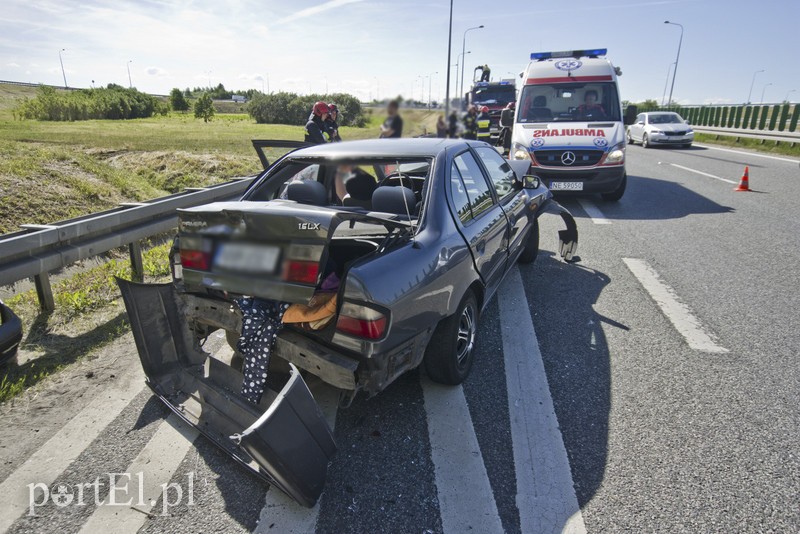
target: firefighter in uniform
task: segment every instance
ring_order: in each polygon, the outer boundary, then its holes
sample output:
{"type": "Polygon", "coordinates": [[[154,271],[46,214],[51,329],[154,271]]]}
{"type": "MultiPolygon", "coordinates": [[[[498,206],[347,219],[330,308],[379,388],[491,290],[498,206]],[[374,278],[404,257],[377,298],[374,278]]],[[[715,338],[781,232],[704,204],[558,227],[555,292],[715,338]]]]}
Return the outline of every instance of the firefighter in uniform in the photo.
{"type": "Polygon", "coordinates": [[[329,118],[325,121],[326,131],[329,138],[330,142],[339,142],[343,139],[339,136],[338,127],[338,107],[334,104],[329,104],[329,118]]]}
{"type": "Polygon", "coordinates": [[[496,146],[502,146],[504,149],[504,154],[508,154],[510,150],[513,124],[514,120],[515,102],[513,101],[508,103],[506,107],[502,111],[500,121],[501,130],[496,143],[496,146]]]}
{"type": "Polygon", "coordinates": [[[326,128],[325,121],[330,117],[330,111],[328,106],[325,102],[319,101],[314,104],[311,115],[305,127],[305,141],[314,144],[323,144],[327,142],[325,136],[326,128]]]}
{"type": "Polygon", "coordinates": [[[477,107],[474,105],[470,105],[467,111],[462,117],[462,122],[464,130],[462,136],[464,139],[477,140],[477,107]]]}
{"type": "Polygon", "coordinates": [[[486,106],[482,106],[476,120],[477,126],[477,139],[482,141],[489,142],[490,140],[490,121],[489,108],[486,106]]]}

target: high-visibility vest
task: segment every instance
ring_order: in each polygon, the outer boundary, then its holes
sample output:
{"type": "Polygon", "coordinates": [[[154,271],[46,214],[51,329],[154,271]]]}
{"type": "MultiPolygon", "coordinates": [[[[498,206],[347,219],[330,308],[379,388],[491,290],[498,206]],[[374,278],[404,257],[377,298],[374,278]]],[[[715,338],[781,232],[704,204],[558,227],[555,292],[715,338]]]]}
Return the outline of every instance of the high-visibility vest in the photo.
{"type": "Polygon", "coordinates": [[[477,123],[478,129],[477,136],[479,140],[487,140],[490,136],[490,120],[488,116],[485,118],[478,118],[477,123]]]}

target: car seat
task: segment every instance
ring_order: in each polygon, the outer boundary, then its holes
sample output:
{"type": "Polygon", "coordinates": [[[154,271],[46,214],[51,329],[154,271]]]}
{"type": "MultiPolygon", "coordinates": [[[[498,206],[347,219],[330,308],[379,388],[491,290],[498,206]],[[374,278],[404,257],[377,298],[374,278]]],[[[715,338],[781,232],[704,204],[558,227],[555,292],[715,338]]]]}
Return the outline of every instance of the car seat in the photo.
{"type": "Polygon", "coordinates": [[[327,191],[325,185],[315,180],[303,180],[289,183],[287,187],[287,199],[303,204],[319,206],[323,206],[327,205],[327,191]]]}
{"type": "Polygon", "coordinates": [[[362,171],[357,170],[354,175],[345,182],[345,187],[347,194],[342,201],[343,206],[353,206],[371,209],[372,205],[372,196],[377,187],[375,179],[370,175],[362,171]]]}
{"type": "Polygon", "coordinates": [[[379,212],[389,213],[406,216],[409,212],[413,215],[417,208],[417,201],[416,196],[412,190],[403,186],[383,186],[376,188],[372,196],[372,210],[379,212]]]}
{"type": "Polygon", "coordinates": [[[552,112],[546,105],[546,98],[542,94],[534,98],[532,106],[528,110],[526,116],[526,120],[552,120],[553,116],[552,112]]]}

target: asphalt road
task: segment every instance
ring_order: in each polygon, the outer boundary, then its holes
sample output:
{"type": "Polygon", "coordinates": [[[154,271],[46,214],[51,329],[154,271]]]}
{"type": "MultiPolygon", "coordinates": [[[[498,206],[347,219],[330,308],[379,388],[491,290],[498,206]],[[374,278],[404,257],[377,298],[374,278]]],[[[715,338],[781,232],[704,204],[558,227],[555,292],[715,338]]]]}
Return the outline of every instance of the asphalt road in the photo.
{"type": "MultiPolygon", "coordinates": [[[[444,388],[429,383],[421,372],[411,372],[374,399],[358,398],[350,408],[337,410],[326,388],[312,387],[334,427],[338,448],[321,501],[314,510],[301,509],[251,476],[206,440],[176,426],[165,407],[141,387],[141,373],[130,335],[107,349],[99,382],[78,401],[43,404],[52,392],[46,389],[0,411],[0,424],[30,427],[31,436],[11,441],[0,432],[0,491],[0,532],[88,532],[107,522],[113,531],[176,532],[540,532],[568,530],[574,532],[795,532],[800,530],[800,370],[796,358],[800,344],[800,168],[797,161],[697,146],[688,150],[633,148],[628,149],[628,191],[619,203],[569,197],[561,199],[579,220],[581,261],[573,265],[558,261],[554,253],[559,219],[542,220],[541,254],[534,265],[516,269],[481,317],[475,367],[464,388],[444,388]],[[89,486],[79,507],[74,487],[128,471],[142,471],[147,493],[165,483],[174,491],[151,502],[109,508],[107,486],[99,490],[99,507],[89,486]],[[49,487],[65,485],[74,501],[29,506],[29,483],[49,487]],[[731,191],[748,164],[752,193],[731,191]]],[[[132,488],[117,501],[138,496],[132,488]]]]}

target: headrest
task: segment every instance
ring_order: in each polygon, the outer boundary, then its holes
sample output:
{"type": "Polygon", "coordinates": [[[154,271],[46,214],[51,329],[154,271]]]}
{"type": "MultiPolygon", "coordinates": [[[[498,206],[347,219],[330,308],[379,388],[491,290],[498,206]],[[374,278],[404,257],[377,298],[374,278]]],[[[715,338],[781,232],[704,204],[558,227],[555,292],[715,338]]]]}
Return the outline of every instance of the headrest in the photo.
{"type": "Polygon", "coordinates": [[[417,201],[414,192],[409,188],[402,186],[383,186],[377,188],[372,195],[372,207],[373,211],[404,215],[408,213],[413,214],[417,201]]]}
{"type": "Polygon", "coordinates": [[[323,206],[327,204],[327,190],[323,184],[314,180],[303,180],[289,183],[287,187],[286,198],[300,203],[319,206],[323,206]]]}
{"type": "Polygon", "coordinates": [[[348,194],[354,199],[365,201],[370,201],[377,186],[375,179],[367,173],[357,170],[354,175],[349,178],[345,183],[345,188],[348,194]]]}
{"type": "Polygon", "coordinates": [[[533,103],[533,107],[546,107],[546,100],[545,96],[539,95],[534,98],[533,103]]]}

